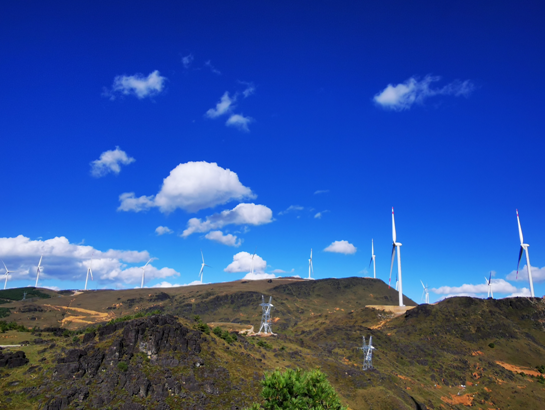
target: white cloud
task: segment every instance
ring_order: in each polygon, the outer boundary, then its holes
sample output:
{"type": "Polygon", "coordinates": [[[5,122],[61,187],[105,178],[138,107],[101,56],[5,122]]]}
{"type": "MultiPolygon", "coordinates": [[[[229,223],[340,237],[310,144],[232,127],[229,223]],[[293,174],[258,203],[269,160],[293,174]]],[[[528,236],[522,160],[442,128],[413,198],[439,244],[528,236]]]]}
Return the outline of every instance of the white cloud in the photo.
{"type": "MultiPolygon", "coordinates": [[[[452,296],[475,296],[478,294],[488,294],[488,285],[484,281],[484,276],[482,284],[464,284],[458,287],[443,286],[438,288],[431,289],[431,291],[437,294],[442,294],[452,296]]],[[[492,279],[492,290],[494,294],[498,293],[514,293],[520,291],[515,286],[503,279],[492,279]]]]}
{"type": "MultiPolygon", "coordinates": [[[[252,267],[252,257],[253,255],[247,252],[240,252],[233,256],[233,262],[226,267],[224,271],[229,273],[250,272],[252,267]]],[[[267,265],[265,260],[263,260],[260,256],[256,254],[253,259],[253,263],[254,273],[263,273],[267,265]]]]}
{"type": "Polygon", "coordinates": [[[121,165],[127,165],[135,161],[135,159],[129,156],[123,151],[116,147],[115,150],[110,150],[103,152],[98,160],[95,160],[90,163],[91,167],[91,172],[92,176],[97,177],[102,177],[110,173],[119,174],[121,169],[121,165]]]}
{"type": "Polygon", "coordinates": [[[330,212],[329,210],[325,210],[320,212],[319,212],[314,215],[314,218],[319,219],[323,216],[323,214],[330,212]]]}
{"type": "Polygon", "coordinates": [[[184,67],[184,68],[188,69],[192,64],[194,60],[194,58],[193,54],[190,53],[189,55],[182,57],[182,63],[184,67]]]}
{"type": "Polygon", "coordinates": [[[136,198],[134,193],[123,193],[119,198],[121,203],[117,210],[124,211],[133,211],[137,212],[158,206],[163,213],[169,213],[178,208],[191,212],[196,212],[202,209],[209,208],[232,201],[255,197],[251,190],[241,184],[236,173],[220,167],[215,163],[203,162],[191,162],[180,164],[170,172],[169,176],[164,179],[160,192],[155,196],[144,196],[136,198]]]}
{"type": "MultiPolygon", "coordinates": [[[[127,264],[142,263],[150,259],[148,251],[131,251],[115,250],[101,251],[89,246],[73,244],[65,237],[57,237],[45,240],[32,240],[20,235],[14,238],[0,238],[0,259],[4,260],[9,269],[14,280],[27,280],[34,283],[39,256],[43,255],[42,265],[43,271],[40,275],[40,285],[47,285],[46,280],[52,278],[60,280],[83,280],[88,266],[91,264],[95,279],[99,278],[102,282],[121,281],[125,283],[140,283],[141,273],[140,267],[128,267],[127,264]]],[[[180,275],[175,270],[168,268],[157,269],[149,264],[146,270],[146,280],[151,280],[155,278],[163,278],[180,275]]]]}
{"type": "Polygon", "coordinates": [[[531,294],[529,289],[527,288],[522,288],[517,291],[505,297],[507,298],[516,297],[531,297],[531,294]]]}
{"type": "Polygon", "coordinates": [[[239,129],[240,130],[248,132],[249,131],[248,124],[249,124],[254,121],[252,117],[246,117],[241,114],[232,114],[226,122],[226,126],[231,126],[239,129]]]}
{"type": "Polygon", "coordinates": [[[329,190],[316,190],[314,193],[315,195],[320,194],[329,193],[329,190]]]}
{"type": "Polygon", "coordinates": [[[355,246],[344,240],[340,240],[342,241],[335,241],[330,245],[326,248],[325,247],[324,251],[329,252],[347,254],[352,254],[356,253],[357,249],[355,246]]]}
{"type": "Polygon", "coordinates": [[[219,229],[229,224],[240,225],[252,225],[256,226],[266,224],[272,222],[272,210],[263,205],[258,205],[251,203],[241,203],[231,210],[225,210],[221,212],[207,217],[205,222],[198,218],[191,218],[188,222],[187,227],[182,234],[182,237],[186,237],[194,233],[203,233],[215,229],[219,229]]]}
{"type": "Polygon", "coordinates": [[[250,273],[252,272],[248,273],[244,276],[243,280],[256,280],[271,279],[276,277],[273,273],[270,274],[262,272],[258,273],[250,273]]]}
{"type": "Polygon", "coordinates": [[[233,104],[236,102],[236,95],[231,98],[230,99],[229,92],[226,91],[223,95],[218,103],[217,103],[215,108],[211,108],[206,112],[205,116],[213,119],[230,112],[234,106],[233,104]]]}
{"type": "MultiPolygon", "coordinates": [[[[524,265],[519,271],[517,277],[516,270],[514,270],[507,275],[507,280],[516,281],[527,281],[529,280],[528,276],[528,272],[527,265],[524,265]]],[[[545,281],[545,267],[540,268],[532,267],[532,278],[533,282],[538,283],[545,281]]]]}
{"type": "Polygon", "coordinates": [[[239,83],[245,85],[246,87],[242,92],[242,93],[245,99],[246,98],[254,94],[255,92],[255,85],[251,82],[239,81],[239,83]]]}
{"type": "Polygon", "coordinates": [[[163,288],[182,287],[188,286],[203,285],[207,283],[202,283],[198,280],[192,282],[188,284],[172,284],[166,281],[161,282],[151,287],[154,288],[163,288]]]}
{"type": "Polygon", "coordinates": [[[294,270],[292,267],[291,271],[285,271],[281,269],[275,269],[271,271],[271,272],[275,274],[292,273],[294,272],[294,270]]]}
{"type": "Polygon", "coordinates": [[[156,232],[158,236],[160,236],[164,234],[170,234],[174,232],[166,226],[158,226],[155,231],[156,232]]]}
{"type": "Polygon", "coordinates": [[[229,246],[238,247],[241,245],[242,241],[235,236],[231,234],[224,235],[221,231],[217,230],[218,231],[212,231],[208,233],[205,237],[207,239],[212,240],[225,245],[229,246]]]}
{"type": "Polygon", "coordinates": [[[297,205],[290,205],[287,209],[278,213],[279,215],[283,215],[288,213],[295,212],[299,211],[304,210],[304,207],[297,205]]]}
{"type": "Polygon", "coordinates": [[[212,73],[219,75],[221,75],[221,72],[212,65],[210,60],[209,60],[205,62],[205,66],[210,69],[212,73]]]}
{"type": "Polygon", "coordinates": [[[166,79],[165,77],[160,76],[159,71],[155,70],[146,77],[141,74],[137,74],[130,76],[124,75],[115,77],[114,80],[111,91],[109,90],[105,91],[104,95],[110,97],[111,100],[115,99],[116,94],[129,95],[134,95],[138,98],[141,99],[154,96],[158,94],[163,90],[166,79]]]}
{"type": "Polygon", "coordinates": [[[413,76],[401,84],[394,85],[390,84],[382,91],[374,96],[373,100],[378,105],[386,109],[390,109],[396,111],[409,110],[414,103],[422,103],[428,98],[437,95],[469,96],[475,87],[469,80],[463,81],[455,81],[441,88],[432,88],[431,84],[440,80],[441,77],[427,75],[422,81],[413,76]]]}
{"type": "Polygon", "coordinates": [[[117,210],[120,211],[129,211],[138,212],[147,210],[152,207],[156,206],[154,202],[154,196],[143,196],[136,198],[135,193],[132,192],[128,193],[124,193],[119,196],[120,204],[117,210]]]}

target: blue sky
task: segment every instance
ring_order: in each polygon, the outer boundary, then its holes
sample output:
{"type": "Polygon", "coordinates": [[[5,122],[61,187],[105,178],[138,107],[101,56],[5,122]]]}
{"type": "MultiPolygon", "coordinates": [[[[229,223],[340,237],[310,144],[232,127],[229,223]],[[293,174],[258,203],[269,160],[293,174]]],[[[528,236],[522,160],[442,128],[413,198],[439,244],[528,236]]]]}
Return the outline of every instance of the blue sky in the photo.
{"type": "Polygon", "coordinates": [[[484,277],[494,270],[495,297],[527,292],[526,272],[514,275],[520,245],[515,210],[519,209],[525,242],[529,243],[536,295],[545,291],[545,219],[542,214],[544,128],[543,44],[545,33],[541,20],[545,6],[537,2],[349,2],[317,1],[83,2],[25,2],[5,4],[0,15],[0,49],[3,86],[0,95],[2,155],[0,168],[2,186],[0,256],[11,271],[7,287],[34,285],[40,253],[44,253],[40,285],[62,288],[83,288],[87,264],[92,260],[94,276],[89,288],[128,288],[140,286],[141,266],[154,257],[146,271],[146,286],[190,284],[198,279],[202,249],[206,262],[204,282],[217,282],[244,278],[250,270],[249,255],[256,251],[255,275],[308,275],[308,258],[312,247],[315,278],[366,276],[374,238],[378,277],[388,282],[391,246],[391,206],[395,207],[398,239],[402,244],[403,289],[408,296],[420,302],[423,280],[431,288],[430,301],[454,294],[487,295],[484,277]],[[333,249],[351,254],[324,251],[337,240],[333,249]]]}

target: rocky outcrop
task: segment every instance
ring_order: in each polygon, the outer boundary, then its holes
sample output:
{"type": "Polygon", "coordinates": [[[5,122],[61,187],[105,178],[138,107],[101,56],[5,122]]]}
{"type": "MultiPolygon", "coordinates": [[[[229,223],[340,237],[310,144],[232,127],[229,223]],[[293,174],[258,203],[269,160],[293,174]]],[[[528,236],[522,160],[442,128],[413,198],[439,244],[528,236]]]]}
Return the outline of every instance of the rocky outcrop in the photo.
{"type": "MultiPolygon", "coordinates": [[[[108,325],[85,335],[83,347],[70,350],[57,359],[57,363],[50,375],[54,384],[62,380],[66,387],[48,398],[41,410],[59,410],[71,408],[102,408],[110,406],[116,409],[136,409],[140,408],[169,409],[171,403],[178,403],[177,408],[216,408],[213,404],[214,398],[223,399],[222,393],[229,397],[232,390],[240,388],[231,384],[229,371],[210,360],[201,357],[203,338],[202,334],[179,323],[173,315],[157,315],[108,325]]],[[[237,404],[225,399],[228,409],[237,404]]]]}
{"type": "Polygon", "coordinates": [[[23,351],[9,352],[2,350],[0,353],[0,367],[13,368],[23,366],[27,364],[29,360],[23,351]]]}

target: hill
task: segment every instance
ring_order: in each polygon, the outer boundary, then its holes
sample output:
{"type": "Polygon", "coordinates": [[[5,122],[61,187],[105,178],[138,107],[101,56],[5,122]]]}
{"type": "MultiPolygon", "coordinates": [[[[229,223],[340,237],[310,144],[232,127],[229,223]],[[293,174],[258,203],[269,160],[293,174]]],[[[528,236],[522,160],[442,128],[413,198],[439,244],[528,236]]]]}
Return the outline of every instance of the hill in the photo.
{"type": "MultiPolygon", "coordinates": [[[[310,281],[283,279],[269,281],[235,282],[179,288],[87,292],[78,294],[54,293],[51,298],[5,304],[12,312],[8,318],[26,326],[41,326],[32,333],[10,330],[0,335],[3,344],[29,342],[21,347],[30,363],[1,371],[0,385],[6,394],[0,397],[0,408],[58,409],[65,408],[131,408],[192,408],[196,409],[243,408],[259,398],[259,381],[267,370],[286,368],[322,369],[350,409],[390,409],[463,408],[470,405],[479,408],[539,408],[545,396],[545,381],[535,367],[545,365],[545,305],[542,300],[521,298],[498,300],[452,298],[435,305],[419,305],[399,316],[367,305],[396,305],[397,293],[380,280],[355,278],[310,281]],[[197,314],[203,322],[223,323],[224,330],[259,326],[261,294],[273,297],[276,336],[264,339],[238,335],[236,341],[219,337],[194,319],[197,314]],[[374,370],[362,371],[361,337],[372,335],[375,347],[374,370]]],[[[417,305],[406,298],[405,305],[417,305]]]]}

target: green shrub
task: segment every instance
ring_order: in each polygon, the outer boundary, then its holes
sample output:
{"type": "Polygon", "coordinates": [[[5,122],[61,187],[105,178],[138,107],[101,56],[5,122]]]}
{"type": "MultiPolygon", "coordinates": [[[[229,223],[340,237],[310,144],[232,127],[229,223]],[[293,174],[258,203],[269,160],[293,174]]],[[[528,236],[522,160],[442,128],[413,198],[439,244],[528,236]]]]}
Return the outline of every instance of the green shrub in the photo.
{"type": "Polygon", "coordinates": [[[220,327],[216,327],[213,329],[213,333],[217,336],[221,338],[222,336],[222,329],[220,327]]]}
{"type": "Polygon", "coordinates": [[[3,318],[9,316],[11,313],[10,309],[8,308],[0,308],[0,318],[3,318]]]}
{"type": "Polygon", "coordinates": [[[260,339],[257,343],[258,346],[267,349],[271,349],[272,347],[271,345],[264,341],[265,340],[260,339]]]}
{"type": "Polygon", "coordinates": [[[198,315],[197,314],[194,318],[195,323],[194,328],[208,335],[210,334],[210,328],[207,324],[202,321],[198,315]]]}
{"type": "Polygon", "coordinates": [[[25,326],[17,324],[15,321],[10,322],[0,321],[0,333],[4,333],[7,331],[11,330],[15,330],[21,332],[30,332],[30,329],[27,329],[25,326]]]}
{"type": "Polygon", "coordinates": [[[65,330],[64,330],[62,335],[63,337],[67,337],[71,336],[71,331],[67,329],[65,330]]]}
{"type": "Polygon", "coordinates": [[[278,369],[265,375],[265,379],[261,383],[263,387],[261,395],[264,401],[260,404],[254,403],[249,410],[277,410],[281,409],[300,410],[316,409],[323,410],[335,409],[336,410],[343,410],[348,409],[342,405],[336,392],[327,380],[327,376],[318,370],[306,372],[300,369],[295,370],[289,369],[282,373],[278,369]]]}
{"type": "Polygon", "coordinates": [[[536,377],[536,381],[541,384],[545,384],[545,378],[541,375],[540,375],[536,377]]]}
{"type": "Polygon", "coordinates": [[[73,343],[77,343],[79,342],[79,338],[78,336],[74,336],[72,339],[73,343]]]}
{"type": "Polygon", "coordinates": [[[545,373],[545,365],[539,365],[541,366],[536,366],[536,368],[541,374],[545,373]]]}
{"type": "Polygon", "coordinates": [[[126,362],[122,361],[118,363],[117,368],[121,371],[126,372],[128,369],[128,364],[126,362]]]}
{"type": "Polygon", "coordinates": [[[488,345],[490,348],[495,348],[495,344],[493,342],[488,345]]]}

